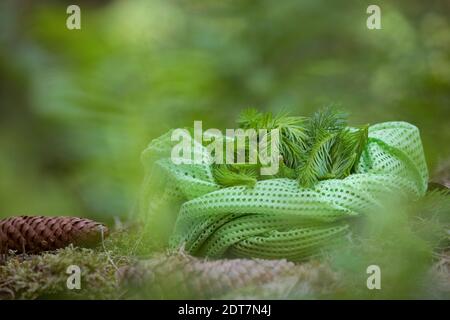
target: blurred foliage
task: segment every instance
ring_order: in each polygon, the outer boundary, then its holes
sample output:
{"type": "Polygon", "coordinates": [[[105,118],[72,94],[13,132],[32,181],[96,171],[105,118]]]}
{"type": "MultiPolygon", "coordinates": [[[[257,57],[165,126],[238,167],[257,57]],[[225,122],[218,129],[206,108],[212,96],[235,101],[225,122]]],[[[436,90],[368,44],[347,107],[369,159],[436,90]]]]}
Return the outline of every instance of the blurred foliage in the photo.
{"type": "Polygon", "coordinates": [[[435,168],[441,159],[449,158],[450,46],[449,1],[376,1],[382,11],[382,30],[367,30],[366,23],[368,1],[331,2],[322,0],[289,1],[206,1],[192,0],[80,1],[82,30],[68,30],[65,26],[67,1],[24,1],[5,0],[0,5],[0,216],[20,214],[83,215],[108,220],[115,216],[123,217],[132,209],[143,174],[139,159],[141,151],[151,139],[171,128],[189,126],[196,120],[204,120],[204,127],[234,127],[233,120],[243,108],[252,106],[265,110],[289,109],[297,115],[309,114],[325,104],[336,103],[348,110],[353,123],[372,123],[391,120],[409,121],[420,127],[430,168],[435,168]]]}
{"type": "Polygon", "coordinates": [[[449,249],[450,239],[449,229],[450,225],[450,193],[446,191],[430,191],[423,198],[410,202],[394,197],[385,199],[385,206],[383,210],[370,211],[364,217],[364,221],[358,221],[354,227],[355,231],[349,245],[338,247],[329,257],[332,266],[340,272],[341,291],[335,293],[334,298],[371,299],[406,299],[431,298],[448,299],[450,295],[448,288],[442,292],[438,290],[439,282],[430,278],[430,271],[432,263],[439,259],[437,252],[444,252],[449,249]],[[366,281],[369,276],[365,271],[369,265],[379,266],[381,271],[381,290],[367,290],[366,281]]]}

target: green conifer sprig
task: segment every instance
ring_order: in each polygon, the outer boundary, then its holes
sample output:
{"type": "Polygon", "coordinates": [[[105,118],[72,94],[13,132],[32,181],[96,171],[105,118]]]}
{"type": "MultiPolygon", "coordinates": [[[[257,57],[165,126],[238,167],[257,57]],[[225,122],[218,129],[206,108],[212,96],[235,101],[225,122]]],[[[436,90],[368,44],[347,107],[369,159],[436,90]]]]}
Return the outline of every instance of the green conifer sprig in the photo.
{"type": "MultiPolygon", "coordinates": [[[[280,153],[283,157],[284,162],[288,167],[293,168],[297,167],[301,155],[305,150],[308,137],[305,125],[307,119],[304,117],[294,116],[290,116],[286,113],[281,113],[274,115],[270,112],[262,113],[252,108],[243,111],[238,120],[239,127],[243,129],[253,129],[257,130],[262,129],[269,131],[273,129],[278,129],[280,133],[280,144],[279,142],[280,153]]],[[[270,145],[270,139],[267,144],[270,145]]]]}
{"type": "MultiPolygon", "coordinates": [[[[275,115],[269,112],[265,113],[260,112],[255,109],[248,109],[242,112],[238,120],[239,127],[243,129],[266,130],[278,129],[280,134],[279,146],[280,156],[279,172],[273,176],[259,176],[259,169],[261,165],[259,161],[254,164],[213,165],[213,174],[219,185],[228,186],[242,185],[253,186],[258,180],[274,178],[284,178],[297,179],[302,187],[311,187],[320,180],[329,179],[342,179],[349,175],[357,165],[368,138],[368,125],[357,128],[351,128],[347,126],[347,115],[331,107],[317,111],[311,118],[289,116],[286,112],[275,115]]],[[[267,145],[271,145],[269,140],[267,145]]]]}
{"type": "Polygon", "coordinates": [[[224,186],[232,186],[243,185],[251,187],[255,185],[259,177],[259,171],[257,165],[245,164],[213,164],[213,176],[217,183],[224,186]]]}

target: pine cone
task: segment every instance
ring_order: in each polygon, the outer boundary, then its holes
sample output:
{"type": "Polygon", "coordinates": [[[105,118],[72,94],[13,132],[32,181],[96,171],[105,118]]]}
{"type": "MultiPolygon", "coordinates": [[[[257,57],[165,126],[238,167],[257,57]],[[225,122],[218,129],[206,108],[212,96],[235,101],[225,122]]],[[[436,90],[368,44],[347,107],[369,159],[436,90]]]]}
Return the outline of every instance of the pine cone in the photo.
{"type": "Polygon", "coordinates": [[[104,225],[91,220],[74,217],[55,217],[33,216],[20,216],[18,217],[12,217],[0,220],[0,253],[5,253],[9,250],[15,250],[20,253],[37,253],[62,248],[70,244],[77,246],[90,246],[98,242],[101,238],[101,227],[106,237],[108,230],[104,225]]]}
{"type": "Polygon", "coordinates": [[[210,261],[182,254],[177,254],[139,261],[134,265],[121,268],[118,274],[119,282],[128,289],[130,295],[137,294],[139,298],[162,299],[203,299],[229,297],[239,294],[253,298],[260,296],[260,287],[266,286],[265,292],[270,296],[264,298],[283,298],[285,293],[294,291],[291,286],[295,285],[305,291],[318,292],[324,288],[323,283],[327,282],[327,285],[335,283],[335,274],[325,266],[316,262],[300,264],[295,264],[286,260],[238,259],[223,259],[210,261]],[[244,291],[251,288],[249,292],[244,291]]]}

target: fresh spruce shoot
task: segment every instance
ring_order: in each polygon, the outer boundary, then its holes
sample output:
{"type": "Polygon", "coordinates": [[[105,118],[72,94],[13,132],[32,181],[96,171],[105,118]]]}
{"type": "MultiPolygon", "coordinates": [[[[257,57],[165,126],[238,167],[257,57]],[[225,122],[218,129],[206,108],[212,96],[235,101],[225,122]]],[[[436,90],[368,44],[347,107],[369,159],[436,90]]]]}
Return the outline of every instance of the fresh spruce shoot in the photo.
{"type": "MultiPolygon", "coordinates": [[[[239,127],[243,129],[266,130],[278,129],[280,134],[279,148],[280,154],[279,172],[273,176],[260,176],[259,171],[261,164],[259,158],[256,164],[219,164],[213,165],[213,174],[216,182],[225,187],[241,185],[252,186],[259,180],[274,178],[284,178],[297,179],[301,187],[311,187],[320,180],[331,179],[343,179],[352,173],[357,165],[368,138],[368,125],[355,128],[347,126],[347,115],[333,108],[326,108],[315,113],[310,117],[291,116],[285,113],[274,115],[270,112],[263,113],[253,109],[248,109],[242,112],[238,120],[239,127]]],[[[245,150],[247,163],[249,152],[245,150]]]]}

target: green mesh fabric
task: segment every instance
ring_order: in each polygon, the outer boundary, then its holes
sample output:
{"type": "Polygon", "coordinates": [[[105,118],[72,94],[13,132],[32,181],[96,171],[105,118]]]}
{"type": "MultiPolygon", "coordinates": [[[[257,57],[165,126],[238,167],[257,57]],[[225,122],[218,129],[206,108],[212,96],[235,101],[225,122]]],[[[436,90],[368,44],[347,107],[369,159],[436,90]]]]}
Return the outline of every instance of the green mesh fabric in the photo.
{"type": "MultiPolygon", "coordinates": [[[[386,122],[369,127],[369,139],[355,173],[343,179],[322,180],[311,188],[300,187],[297,181],[283,178],[258,181],[254,187],[239,186],[224,188],[216,184],[209,165],[174,165],[170,158],[172,144],[169,133],[153,141],[143,153],[142,159],[147,168],[147,174],[142,191],[139,210],[142,217],[151,218],[158,214],[158,207],[164,202],[181,203],[170,242],[172,248],[182,247],[191,254],[218,257],[226,255],[235,257],[282,258],[297,261],[318,254],[324,248],[335,243],[350,232],[350,219],[364,213],[366,209],[382,207],[385,193],[414,198],[420,197],[426,192],[428,176],[419,130],[413,125],[403,122],[386,122]]],[[[193,152],[200,152],[207,161],[209,155],[201,145],[196,145],[193,152]]]]}

